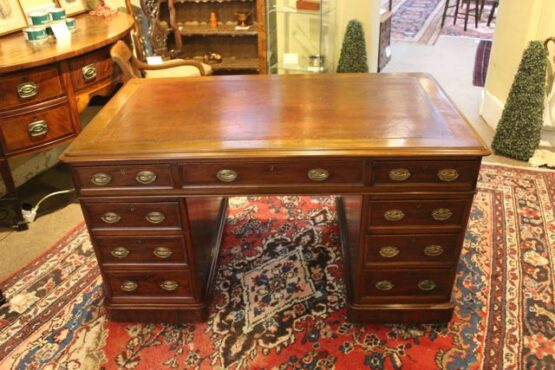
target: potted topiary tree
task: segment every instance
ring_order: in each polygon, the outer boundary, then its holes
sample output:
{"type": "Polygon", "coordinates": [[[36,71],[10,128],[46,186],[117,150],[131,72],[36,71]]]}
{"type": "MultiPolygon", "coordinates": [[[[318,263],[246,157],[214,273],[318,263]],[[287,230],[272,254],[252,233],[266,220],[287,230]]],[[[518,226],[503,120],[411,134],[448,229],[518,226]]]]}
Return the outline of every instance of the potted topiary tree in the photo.
{"type": "Polygon", "coordinates": [[[532,41],[524,52],[521,62],[513,83],[492,143],[492,147],[495,153],[520,160],[527,161],[538,147],[540,142],[543,120],[547,62],[547,52],[540,41],[532,41]]]}
{"type": "Polygon", "coordinates": [[[368,69],[366,45],[363,27],[361,22],[357,20],[352,20],[348,23],[342,45],[340,57],[337,70],[338,73],[367,73],[368,69]]]}

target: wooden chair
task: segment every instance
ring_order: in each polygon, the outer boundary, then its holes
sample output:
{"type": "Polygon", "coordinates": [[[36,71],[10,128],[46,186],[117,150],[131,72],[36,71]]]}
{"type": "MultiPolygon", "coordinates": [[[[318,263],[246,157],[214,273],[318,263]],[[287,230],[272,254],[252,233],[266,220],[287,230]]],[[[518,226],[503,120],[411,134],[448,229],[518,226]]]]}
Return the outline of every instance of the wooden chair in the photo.
{"type": "Polygon", "coordinates": [[[134,56],[132,51],[126,43],[120,40],[114,44],[110,51],[112,60],[118,65],[122,73],[122,82],[125,83],[133,78],[152,78],[175,77],[183,77],[204,76],[211,73],[211,69],[207,70],[210,67],[202,63],[191,60],[176,59],[165,61],[159,64],[148,64],[139,60],[134,56]]]}
{"type": "Polygon", "coordinates": [[[448,9],[455,8],[455,12],[453,16],[453,24],[456,24],[458,17],[459,12],[463,10],[466,5],[466,9],[464,15],[464,31],[467,30],[469,18],[472,14],[475,23],[475,27],[478,28],[478,24],[480,19],[481,13],[480,9],[482,0],[455,0],[455,4],[451,4],[451,0],[445,0],[445,5],[442,18],[441,27],[444,27],[445,20],[448,15],[448,9]],[[475,7],[471,8],[472,4],[473,2],[475,7]]]}

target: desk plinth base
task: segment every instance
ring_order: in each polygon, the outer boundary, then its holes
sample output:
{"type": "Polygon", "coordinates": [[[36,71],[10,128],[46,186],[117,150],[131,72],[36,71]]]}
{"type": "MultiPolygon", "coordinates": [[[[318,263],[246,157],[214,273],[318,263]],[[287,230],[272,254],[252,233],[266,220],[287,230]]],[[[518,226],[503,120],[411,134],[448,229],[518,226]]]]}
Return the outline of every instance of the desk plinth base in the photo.
{"type": "Polygon", "coordinates": [[[183,307],[174,307],[162,308],[158,305],[155,309],[148,307],[143,308],[135,306],[131,307],[125,306],[113,306],[106,304],[105,306],[108,311],[108,319],[120,322],[138,322],[161,323],[203,322],[207,320],[208,316],[208,307],[205,305],[199,305],[183,307]]]}
{"type": "Polygon", "coordinates": [[[420,324],[425,323],[445,323],[451,320],[454,308],[454,301],[443,304],[402,305],[396,304],[368,305],[362,305],[347,303],[348,321],[355,322],[373,323],[386,324],[398,324],[402,323],[407,324],[416,323],[420,324]]]}

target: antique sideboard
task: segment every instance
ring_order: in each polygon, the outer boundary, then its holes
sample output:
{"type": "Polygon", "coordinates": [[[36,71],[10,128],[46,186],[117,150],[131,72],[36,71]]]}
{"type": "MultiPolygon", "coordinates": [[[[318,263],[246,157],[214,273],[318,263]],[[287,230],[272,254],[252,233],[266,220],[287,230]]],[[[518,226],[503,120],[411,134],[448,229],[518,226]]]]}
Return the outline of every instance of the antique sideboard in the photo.
{"type": "Polygon", "coordinates": [[[455,304],[451,293],[481,161],[490,152],[431,76],[420,74],[326,74],[314,75],[219,77],[131,81],[114,97],[63,154],[62,161],[69,163],[104,281],[105,303],[112,320],[177,322],[205,319],[213,288],[228,196],[258,194],[337,194],[349,318],[355,321],[378,322],[448,322],[455,304]]]}
{"type": "Polygon", "coordinates": [[[81,130],[79,113],[86,108],[92,95],[109,95],[119,80],[119,72],[113,65],[109,53],[111,45],[127,35],[133,24],[133,17],[119,12],[108,18],[96,17],[87,14],[76,16],[77,29],[72,35],[70,42],[56,42],[53,38],[40,45],[34,45],[25,41],[22,32],[0,37],[0,173],[7,189],[7,195],[0,200],[0,225],[16,227],[23,229],[27,227],[21,215],[21,204],[8,160],[13,157],[45,150],[74,138],[81,130]]]}

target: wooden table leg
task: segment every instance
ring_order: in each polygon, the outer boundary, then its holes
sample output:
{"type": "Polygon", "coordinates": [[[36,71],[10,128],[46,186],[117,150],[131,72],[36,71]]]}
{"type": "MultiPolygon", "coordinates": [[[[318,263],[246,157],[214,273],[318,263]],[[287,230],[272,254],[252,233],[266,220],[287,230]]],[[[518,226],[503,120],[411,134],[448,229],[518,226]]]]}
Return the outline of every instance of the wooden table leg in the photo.
{"type": "Polygon", "coordinates": [[[2,291],[1,289],[0,292],[0,306],[4,305],[7,301],[7,300],[2,291]]]}
{"type": "Polygon", "coordinates": [[[19,231],[28,229],[28,225],[24,220],[21,211],[21,202],[17,195],[17,191],[13,177],[9,165],[8,160],[4,158],[0,158],[0,173],[6,188],[7,194],[4,198],[0,199],[0,223],[2,223],[12,227],[16,227],[19,231]]]}

